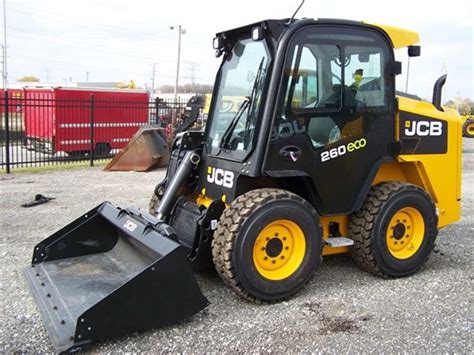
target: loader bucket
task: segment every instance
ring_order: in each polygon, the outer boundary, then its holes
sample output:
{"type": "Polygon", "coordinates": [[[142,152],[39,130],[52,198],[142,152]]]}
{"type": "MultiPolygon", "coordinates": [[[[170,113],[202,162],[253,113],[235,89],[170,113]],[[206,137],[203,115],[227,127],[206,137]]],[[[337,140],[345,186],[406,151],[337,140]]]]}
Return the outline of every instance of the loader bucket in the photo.
{"type": "Polygon", "coordinates": [[[58,352],[74,352],[83,350],[94,341],[123,334],[176,323],[185,319],[198,312],[208,305],[208,301],[202,294],[187,260],[185,250],[178,243],[172,228],[151,216],[131,207],[123,210],[104,202],[37,245],[34,249],[32,265],[24,270],[26,280],[53,345],[58,352]]]}
{"type": "Polygon", "coordinates": [[[104,169],[110,171],[146,171],[156,167],[165,166],[168,164],[170,156],[169,149],[165,139],[160,132],[163,129],[147,127],[148,128],[140,128],[134,135],[126,146],[118,153],[115,156],[104,169]]]}

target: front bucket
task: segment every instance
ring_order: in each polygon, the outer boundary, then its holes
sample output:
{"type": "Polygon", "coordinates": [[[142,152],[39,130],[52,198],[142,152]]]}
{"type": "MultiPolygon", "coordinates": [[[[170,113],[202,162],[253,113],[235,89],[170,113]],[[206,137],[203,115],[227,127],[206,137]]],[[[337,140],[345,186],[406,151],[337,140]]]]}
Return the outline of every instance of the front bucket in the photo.
{"type": "Polygon", "coordinates": [[[94,341],[127,333],[176,323],[198,312],[208,305],[207,299],[202,295],[186,257],[185,250],[177,243],[172,228],[149,215],[132,208],[122,210],[104,202],[37,245],[34,250],[32,265],[24,270],[26,280],[52,342],[57,352],[74,352],[82,350],[94,341]]]}
{"type": "Polygon", "coordinates": [[[159,128],[146,127],[148,128],[140,128],[138,132],[133,136],[129,142],[107,165],[103,170],[112,171],[146,171],[156,167],[166,166],[168,164],[170,157],[169,149],[165,138],[161,135],[163,130],[159,128]]]}

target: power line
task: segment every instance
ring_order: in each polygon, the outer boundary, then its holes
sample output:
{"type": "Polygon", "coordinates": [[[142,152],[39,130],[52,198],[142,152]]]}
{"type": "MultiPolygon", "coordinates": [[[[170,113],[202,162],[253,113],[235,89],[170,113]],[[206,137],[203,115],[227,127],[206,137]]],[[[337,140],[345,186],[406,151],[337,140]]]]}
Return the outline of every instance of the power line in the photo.
{"type": "MultiPolygon", "coordinates": [[[[27,9],[33,11],[25,11],[21,9],[17,9],[13,8],[10,10],[17,12],[25,14],[29,16],[37,17],[35,13],[41,13],[45,14],[50,17],[54,17],[56,23],[58,21],[66,22],[65,19],[72,19],[76,21],[81,27],[87,27],[96,29],[100,30],[104,32],[112,33],[116,35],[120,32],[128,36],[131,34],[129,29],[127,29],[121,26],[106,25],[106,24],[94,22],[87,18],[82,17],[82,18],[75,15],[70,15],[58,12],[51,11],[47,11],[43,9],[24,5],[25,4],[13,4],[11,5],[23,7],[27,9]]],[[[143,32],[140,34],[140,38],[147,37],[152,38],[154,41],[158,38],[165,38],[156,33],[147,33],[143,32]]],[[[67,21],[68,27],[70,29],[71,21],[67,21]]]]}
{"type": "Polygon", "coordinates": [[[188,66],[186,70],[189,74],[188,76],[185,76],[185,79],[190,79],[191,84],[195,85],[197,77],[196,74],[199,71],[198,66],[199,68],[199,63],[191,61],[187,61],[185,62],[188,66]]]}

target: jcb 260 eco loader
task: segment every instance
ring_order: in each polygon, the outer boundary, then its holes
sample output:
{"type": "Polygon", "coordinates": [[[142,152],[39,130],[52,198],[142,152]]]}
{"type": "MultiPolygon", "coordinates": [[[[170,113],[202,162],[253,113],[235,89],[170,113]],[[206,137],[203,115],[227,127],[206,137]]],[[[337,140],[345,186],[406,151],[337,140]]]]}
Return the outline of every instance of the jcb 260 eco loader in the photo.
{"type": "Polygon", "coordinates": [[[394,60],[394,49],[408,47],[409,56],[420,55],[418,33],[390,26],[332,19],[265,20],[218,34],[213,43],[217,55],[223,58],[217,75],[205,132],[185,131],[174,142],[165,179],[157,185],[150,203],[150,214],[131,208],[119,209],[106,202],[90,211],[37,245],[26,277],[52,341],[58,351],[77,351],[102,338],[177,322],[203,309],[208,303],[195,281],[191,267],[201,268],[213,263],[219,275],[237,293],[250,301],[275,302],[292,296],[309,280],[325,255],[349,252],[356,263],[369,272],[384,277],[402,277],[415,273],[426,261],[433,248],[438,230],[460,218],[461,121],[456,111],[441,107],[441,94],[445,76],[435,82],[432,102],[425,102],[415,96],[395,91],[395,78],[401,71],[401,63],[394,60]],[[224,97],[243,101],[236,113],[223,106],[224,97]]]}

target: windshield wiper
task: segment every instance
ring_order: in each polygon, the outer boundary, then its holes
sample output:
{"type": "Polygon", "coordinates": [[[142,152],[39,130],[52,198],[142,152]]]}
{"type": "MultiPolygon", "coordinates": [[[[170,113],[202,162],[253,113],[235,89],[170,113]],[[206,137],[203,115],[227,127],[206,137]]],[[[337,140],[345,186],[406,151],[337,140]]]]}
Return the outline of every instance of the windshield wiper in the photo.
{"type": "Polygon", "coordinates": [[[219,147],[227,148],[229,144],[229,142],[233,132],[235,129],[242,115],[250,105],[251,100],[249,96],[246,96],[239,109],[236,113],[235,115],[232,119],[229,125],[224,133],[219,145],[219,147]]]}
{"type": "Polygon", "coordinates": [[[246,96],[244,101],[240,107],[236,114],[231,121],[225,132],[219,145],[220,148],[229,148],[229,144],[234,131],[244,112],[248,110],[245,122],[245,130],[244,135],[247,136],[250,124],[249,118],[253,116],[253,112],[251,112],[254,107],[254,102],[256,98],[257,92],[261,84],[262,75],[263,71],[263,64],[265,60],[265,57],[262,57],[252,86],[251,96],[246,96]]]}
{"type": "Polygon", "coordinates": [[[248,144],[247,139],[250,129],[250,118],[254,117],[254,113],[256,97],[262,83],[263,73],[263,64],[266,57],[262,57],[255,77],[251,92],[250,99],[249,107],[245,122],[244,141],[245,146],[248,144]]]}

